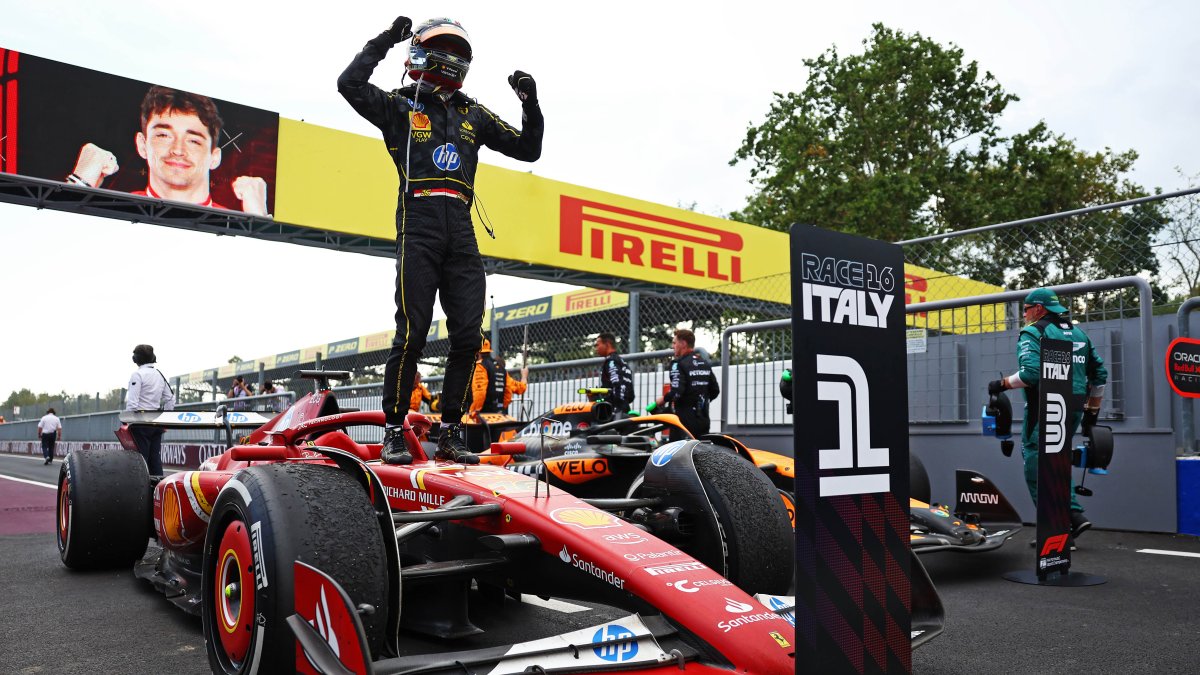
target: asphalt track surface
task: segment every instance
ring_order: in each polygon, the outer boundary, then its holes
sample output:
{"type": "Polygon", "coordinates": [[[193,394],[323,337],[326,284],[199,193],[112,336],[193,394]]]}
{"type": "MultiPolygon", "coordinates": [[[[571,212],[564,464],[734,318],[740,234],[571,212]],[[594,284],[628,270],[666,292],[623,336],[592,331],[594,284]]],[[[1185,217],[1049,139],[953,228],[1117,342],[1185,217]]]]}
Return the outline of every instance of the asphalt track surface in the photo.
{"type": "MultiPolygon", "coordinates": [[[[922,557],[944,601],[947,617],[945,633],[914,653],[914,672],[944,675],[964,673],[1200,673],[1200,541],[1196,537],[1092,530],[1081,537],[1072,569],[1106,577],[1107,584],[1086,588],[1055,588],[1024,585],[1002,580],[1003,572],[1032,568],[1032,528],[1025,529],[999,551],[977,555],[938,553],[922,557]],[[1143,553],[1144,549],[1171,551],[1192,556],[1143,553]]],[[[209,671],[199,619],[178,610],[128,571],[80,573],[68,571],[59,561],[53,535],[54,489],[60,462],[45,467],[39,458],[0,455],[0,577],[7,581],[0,597],[0,674],[171,673],[201,675],[209,671]],[[4,475],[42,484],[7,480],[4,475]]],[[[574,602],[575,607],[546,607],[509,601],[500,612],[479,613],[473,617],[488,633],[472,646],[526,640],[600,623],[621,614],[610,608],[574,602]]],[[[434,643],[407,639],[406,648],[427,652],[434,643]]]]}

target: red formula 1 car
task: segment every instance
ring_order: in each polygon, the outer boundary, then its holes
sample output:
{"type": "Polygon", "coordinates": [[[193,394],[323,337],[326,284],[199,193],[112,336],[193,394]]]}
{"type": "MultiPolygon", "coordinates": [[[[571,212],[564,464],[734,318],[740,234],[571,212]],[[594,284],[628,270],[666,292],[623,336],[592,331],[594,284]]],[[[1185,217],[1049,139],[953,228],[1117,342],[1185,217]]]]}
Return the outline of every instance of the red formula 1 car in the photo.
{"type": "MultiPolygon", "coordinates": [[[[201,615],[209,661],[214,672],[504,673],[705,672],[792,673],[795,668],[793,598],[779,595],[751,596],[685,550],[613,514],[657,508],[670,499],[698,505],[706,498],[713,475],[762,480],[762,473],[731,456],[692,441],[675,444],[643,477],[655,496],[589,502],[531,477],[488,465],[470,466],[430,460],[418,438],[430,423],[422,415],[410,414],[407,440],[416,461],[407,467],[379,464],[379,446],[354,441],[354,427],[383,425],[382,412],[342,412],[327,385],[333,373],[309,372],[325,384],[196,470],[150,478],[139,454],[123,449],[72,452],[59,473],[58,541],[62,562],[72,569],[129,565],[179,606],[201,615]],[[546,638],[502,647],[472,648],[470,636],[479,632],[468,615],[468,603],[484,594],[519,597],[523,594],[596,602],[629,612],[624,618],[546,638]],[[400,630],[455,640],[454,647],[426,654],[400,654],[400,630]],[[149,536],[160,544],[145,555],[149,536]]],[[[741,518],[761,518],[778,504],[773,492],[746,490],[745,513],[729,513],[714,503],[665,528],[689,526],[691,545],[715,547],[733,556],[756,535],[741,518]]],[[[126,422],[160,427],[229,428],[258,422],[251,413],[154,412],[126,414],[126,422]]]]}

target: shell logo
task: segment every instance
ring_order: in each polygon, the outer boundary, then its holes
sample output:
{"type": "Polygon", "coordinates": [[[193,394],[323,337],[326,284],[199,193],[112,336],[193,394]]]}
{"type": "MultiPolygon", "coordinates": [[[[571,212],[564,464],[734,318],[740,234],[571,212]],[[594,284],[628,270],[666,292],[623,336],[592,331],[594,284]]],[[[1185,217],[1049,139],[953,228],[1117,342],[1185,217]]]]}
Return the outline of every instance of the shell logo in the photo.
{"type": "Polygon", "coordinates": [[[593,509],[579,508],[561,508],[553,511],[550,516],[554,521],[564,524],[570,524],[583,529],[597,529],[619,527],[621,523],[615,517],[606,512],[593,509]]]}
{"type": "Polygon", "coordinates": [[[166,538],[170,541],[178,543],[183,540],[182,533],[181,510],[177,491],[172,487],[164,490],[162,510],[162,524],[166,538]]]}

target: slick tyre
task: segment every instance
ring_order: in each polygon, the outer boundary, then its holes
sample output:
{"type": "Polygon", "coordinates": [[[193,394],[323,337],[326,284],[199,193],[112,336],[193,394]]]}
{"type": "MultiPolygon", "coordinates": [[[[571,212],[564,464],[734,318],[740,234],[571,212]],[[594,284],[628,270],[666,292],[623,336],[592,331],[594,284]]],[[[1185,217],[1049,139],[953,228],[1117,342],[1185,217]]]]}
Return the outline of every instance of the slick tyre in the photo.
{"type": "Polygon", "coordinates": [[[734,454],[716,447],[700,447],[693,454],[695,465],[705,491],[714,508],[721,539],[720,546],[699,546],[696,553],[706,552],[701,561],[724,575],[737,586],[750,593],[787,594],[794,577],[794,533],[780,493],[759,468],[734,454]]]}
{"type": "Polygon", "coordinates": [[[366,491],[339,468],[305,464],[268,464],[243,470],[226,484],[215,503],[203,548],[202,595],[202,624],[210,666],[214,673],[296,673],[297,646],[286,620],[294,611],[293,562],[302,560],[329,575],[343,587],[355,606],[369,605],[375,609],[359,614],[371,653],[376,656],[384,651],[388,621],[388,579],[382,534],[366,491]]]}
{"type": "Polygon", "coordinates": [[[61,560],[68,568],[80,570],[129,567],[144,555],[151,535],[151,497],[148,470],[141,455],[130,450],[79,450],[68,453],[59,471],[56,516],[57,542],[61,560]]]}

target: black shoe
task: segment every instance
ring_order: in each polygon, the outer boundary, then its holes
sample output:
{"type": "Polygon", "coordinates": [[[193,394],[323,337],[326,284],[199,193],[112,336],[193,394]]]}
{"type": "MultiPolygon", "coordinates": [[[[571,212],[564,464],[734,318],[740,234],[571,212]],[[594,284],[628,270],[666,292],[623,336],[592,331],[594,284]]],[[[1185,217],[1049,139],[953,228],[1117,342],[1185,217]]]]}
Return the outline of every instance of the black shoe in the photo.
{"type": "Polygon", "coordinates": [[[1076,538],[1081,534],[1092,527],[1092,524],[1085,515],[1083,511],[1072,510],[1071,515],[1071,532],[1072,538],[1076,538]]]}
{"type": "Polygon", "coordinates": [[[407,447],[403,427],[387,427],[385,431],[380,459],[386,464],[399,465],[407,465],[412,463],[413,458],[407,447]]]}
{"type": "Polygon", "coordinates": [[[479,457],[470,451],[465,443],[463,425],[458,424],[443,425],[437,441],[437,450],[435,455],[436,459],[451,460],[461,464],[468,464],[472,465],[480,463],[479,457]]]}
{"type": "Polygon", "coordinates": [[[44,465],[47,465],[51,463],[51,461],[50,459],[46,459],[44,462],[44,465]]]}

